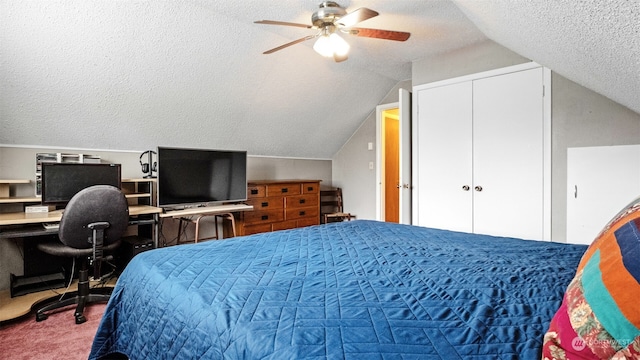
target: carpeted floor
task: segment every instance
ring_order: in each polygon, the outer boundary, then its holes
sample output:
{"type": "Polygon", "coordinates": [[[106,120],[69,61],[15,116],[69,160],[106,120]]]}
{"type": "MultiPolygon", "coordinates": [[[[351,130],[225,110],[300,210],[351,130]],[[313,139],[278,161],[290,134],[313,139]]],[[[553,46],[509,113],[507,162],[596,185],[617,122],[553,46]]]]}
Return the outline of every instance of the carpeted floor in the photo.
{"type": "Polygon", "coordinates": [[[0,359],[7,360],[53,360],[61,359],[70,360],[81,359],[86,360],[90,352],[92,342],[106,306],[105,302],[87,306],[84,313],[87,319],[85,323],[76,326],[74,317],[75,305],[56,312],[51,313],[48,319],[37,323],[33,313],[18,320],[0,324],[0,359]]]}

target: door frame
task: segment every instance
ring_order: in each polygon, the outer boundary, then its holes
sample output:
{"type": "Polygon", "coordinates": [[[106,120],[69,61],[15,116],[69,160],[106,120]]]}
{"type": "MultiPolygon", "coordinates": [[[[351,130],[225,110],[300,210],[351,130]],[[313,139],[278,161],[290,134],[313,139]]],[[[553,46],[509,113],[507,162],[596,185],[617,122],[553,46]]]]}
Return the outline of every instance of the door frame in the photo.
{"type": "Polygon", "coordinates": [[[380,221],[384,221],[385,218],[384,205],[385,200],[383,195],[384,183],[384,169],[382,155],[382,142],[384,131],[384,127],[382,113],[385,111],[397,108],[400,106],[399,102],[384,104],[376,106],[376,220],[380,221]]]}

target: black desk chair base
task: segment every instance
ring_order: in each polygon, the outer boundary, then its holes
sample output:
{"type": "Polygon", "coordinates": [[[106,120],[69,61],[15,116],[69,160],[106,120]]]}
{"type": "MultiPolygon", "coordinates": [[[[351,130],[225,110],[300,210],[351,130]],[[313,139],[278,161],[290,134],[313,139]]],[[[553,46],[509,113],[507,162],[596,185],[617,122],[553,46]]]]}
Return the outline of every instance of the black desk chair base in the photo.
{"type": "Polygon", "coordinates": [[[92,293],[83,296],[78,293],[80,292],[72,292],[64,294],[60,300],[41,307],[36,312],[36,321],[38,322],[46,320],[49,316],[46,312],[76,304],[76,310],[74,314],[76,324],[81,324],[87,321],[84,315],[85,306],[91,303],[108,302],[113,288],[103,287],[105,288],[91,289],[92,293]]]}
{"type": "MultiPolygon", "coordinates": [[[[102,287],[104,288],[90,288],[88,257],[94,249],[87,249],[83,250],[75,249],[76,253],[80,251],[87,253],[82,258],[81,268],[78,272],[78,278],[77,291],[65,293],[61,298],[53,298],[46,302],[39,304],[35,309],[37,322],[47,320],[49,311],[66,307],[77,303],[76,311],[74,313],[76,324],[84,323],[86,319],[83,314],[85,306],[91,303],[104,302],[108,301],[113,288],[102,287]]],[[[57,254],[60,251],[69,250],[62,243],[44,243],[37,245],[39,249],[44,252],[57,254]]],[[[121,244],[121,239],[109,245],[105,246],[103,250],[108,251],[113,250],[121,244]]]]}

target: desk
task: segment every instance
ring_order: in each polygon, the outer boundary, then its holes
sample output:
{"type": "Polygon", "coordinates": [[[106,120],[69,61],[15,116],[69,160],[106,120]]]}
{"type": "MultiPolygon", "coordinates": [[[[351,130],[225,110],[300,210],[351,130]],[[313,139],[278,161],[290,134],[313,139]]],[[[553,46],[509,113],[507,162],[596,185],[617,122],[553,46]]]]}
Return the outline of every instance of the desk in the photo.
{"type": "MultiPolygon", "coordinates": [[[[160,215],[161,218],[170,217],[182,221],[186,220],[195,223],[196,226],[195,231],[195,242],[197,243],[199,239],[199,230],[200,220],[205,217],[212,216],[225,216],[231,219],[234,235],[235,237],[235,222],[233,212],[249,211],[253,210],[253,206],[244,204],[228,204],[226,205],[222,205],[201,207],[187,208],[185,209],[168,211],[160,215]],[[184,218],[188,216],[196,216],[196,220],[184,218]]],[[[220,238],[218,236],[217,224],[216,227],[216,238],[220,238]]]]}
{"type": "MultiPolygon", "coordinates": [[[[0,213],[0,239],[25,238],[34,238],[58,234],[58,229],[45,229],[41,223],[54,222],[59,222],[62,218],[63,214],[63,210],[58,210],[44,213],[28,213],[22,212],[0,213]]],[[[158,248],[159,228],[159,222],[158,215],[162,212],[162,208],[146,205],[129,205],[129,225],[146,225],[154,227],[152,232],[150,227],[146,229],[148,233],[143,235],[143,238],[153,237],[153,244],[154,248],[158,248]],[[152,215],[141,218],[140,215],[152,215]]],[[[28,269],[43,263],[36,261],[33,257],[29,258],[24,250],[23,262],[25,278],[42,276],[34,273],[27,275],[28,269]]],[[[13,277],[11,283],[11,290],[13,295],[14,286],[13,277]]]]}
{"type": "MultiPolygon", "coordinates": [[[[57,233],[57,230],[46,230],[41,225],[42,223],[57,222],[61,221],[63,210],[57,210],[45,213],[28,213],[22,212],[4,213],[0,213],[0,238],[6,238],[27,237],[51,234],[57,233]],[[34,226],[21,226],[16,228],[12,227],[3,230],[1,226],[11,226],[14,225],[36,225],[34,226]]],[[[158,220],[157,215],[161,213],[162,209],[157,207],[146,205],[129,205],[129,217],[135,217],[149,214],[153,215],[153,220],[134,220],[130,221],[130,225],[147,224],[153,224],[155,228],[154,235],[154,247],[157,248],[158,244],[158,220]]]]}

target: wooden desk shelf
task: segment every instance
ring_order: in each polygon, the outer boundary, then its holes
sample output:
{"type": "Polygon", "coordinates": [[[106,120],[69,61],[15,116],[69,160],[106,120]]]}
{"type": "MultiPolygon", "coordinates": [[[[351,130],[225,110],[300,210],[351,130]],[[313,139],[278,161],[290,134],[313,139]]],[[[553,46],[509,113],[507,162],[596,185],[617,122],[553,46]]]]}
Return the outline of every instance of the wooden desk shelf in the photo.
{"type": "Polygon", "coordinates": [[[22,203],[39,203],[41,202],[41,198],[37,197],[0,197],[0,204],[22,203]]]}
{"type": "Polygon", "coordinates": [[[5,179],[0,179],[0,203],[8,203],[31,202],[38,202],[41,200],[36,197],[11,197],[11,186],[18,184],[28,184],[32,181],[25,179],[13,179],[9,180],[5,179]]]}
{"type": "Polygon", "coordinates": [[[155,190],[156,178],[126,178],[122,180],[122,190],[129,202],[137,204],[151,205],[155,203],[155,190]]]}

